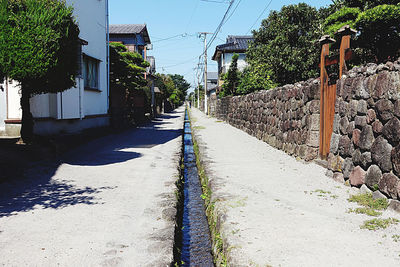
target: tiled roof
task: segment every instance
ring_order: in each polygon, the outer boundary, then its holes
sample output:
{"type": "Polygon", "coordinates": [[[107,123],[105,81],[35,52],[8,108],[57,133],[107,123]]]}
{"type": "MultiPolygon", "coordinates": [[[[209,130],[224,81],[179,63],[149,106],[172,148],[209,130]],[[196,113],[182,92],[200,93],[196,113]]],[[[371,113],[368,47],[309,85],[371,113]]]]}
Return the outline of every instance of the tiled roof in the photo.
{"type": "Polygon", "coordinates": [[[113,24],[115,25],[110,25],[110,34],[134,34],[141,33],[146,27],[146,25],[144,24],[113,24]]]}
{"type": "Polygon", "coordinates": [[[219,51],[224,52],[245,52],[248,48],[250,43],[254,40],[253,36],[249,35],[250,36],[235,36],[231,35],[229,36],[228,36],[225,44],[223,44],[216,46],[215,52],[212,59],[215,60],[216,56],[219,51]]]}
{"type": "Polygon", "coordinates": [[[112,24],[114,25],[110,25],[109,31],[110,35],[122,35],[137,34],[141,34],[143,37],[146,44],[150,44],[151,43],[146,24],[112,24]]]}
{"type": "Polygon", "coordinates": [[[224,50],[247,50],[248,47],[250,42],[251,42],[254,40],[253,36],[228,36],[227,41],[223,48],[221,49],[224,50]]]}

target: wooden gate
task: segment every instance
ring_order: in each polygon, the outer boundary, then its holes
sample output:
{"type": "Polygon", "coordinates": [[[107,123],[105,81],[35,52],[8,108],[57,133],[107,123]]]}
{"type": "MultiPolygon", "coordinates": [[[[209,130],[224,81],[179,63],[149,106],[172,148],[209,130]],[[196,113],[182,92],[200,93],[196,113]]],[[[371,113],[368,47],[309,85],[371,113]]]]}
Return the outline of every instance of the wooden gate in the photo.
{"type": "Polygon", "coordinates": [[[333,132],[333,126],[335,111],[336,92],[337,88],[336,83],[332,84],[329,83],[329,76],[326,67],[335,64],[339,64],[339,80],[342,76],[343,72],[346,68],[345,61],[350,59],[352,55],[350,48],[350,41],[351,35],[355,33],[356,31],[352,29],[347,25],[339,30],[336,35],[340,37],[341,41],[339,55],[333,57],[329,57],[329,50],[330,44],[335,43],[335,40],[328,35],[323,36],[319,41],[322,46],[321,54],[320,73],[320,143],[319,150],[320,158],[326,159],[329,153],[331,137],[333,132]]]}

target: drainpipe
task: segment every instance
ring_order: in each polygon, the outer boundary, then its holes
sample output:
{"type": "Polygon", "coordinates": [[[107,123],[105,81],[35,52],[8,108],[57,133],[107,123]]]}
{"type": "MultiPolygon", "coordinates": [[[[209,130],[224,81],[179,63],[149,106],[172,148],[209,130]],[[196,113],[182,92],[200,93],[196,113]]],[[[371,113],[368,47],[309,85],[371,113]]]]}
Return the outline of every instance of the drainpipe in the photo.
{"type": "Polygon", "coordinates": [[[109,105],[110,87],[110,56],[109,37],[109,7],[108,0],[105,1],[106,7],[106,50],[106,56],[107,74],[106,73],[107,81],[107,112],[109,115],[110,110],[109,109],[109,105]]]}
{"type": "Polygon", "coordinates": [[[82,95],[81,88],[82,90],[81,85],[81,78],[79,78],[77,79],[78,83],[79,97],[79,117],[81,121],[83,119],[82,112],[82,95]]]}

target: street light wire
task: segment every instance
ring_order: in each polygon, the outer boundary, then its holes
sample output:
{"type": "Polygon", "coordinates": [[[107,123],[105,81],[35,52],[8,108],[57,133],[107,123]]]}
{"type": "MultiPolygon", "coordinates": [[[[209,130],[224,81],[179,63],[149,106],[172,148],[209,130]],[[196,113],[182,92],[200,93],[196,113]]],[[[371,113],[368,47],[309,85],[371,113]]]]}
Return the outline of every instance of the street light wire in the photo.
{"type": "Polygon", "coordinates": [[[182,34],[175,35],[170,37],[165,38],[153,41],[152,43],[164,41],[172,39],[179,37],[183,37],[184,38],[189,36],[191,36],[186,33],[182,33],[182,34]]]}
{"type": "Polygon", "coordinates": [[[239,0],[239,1],[234,9],[230,15],[226,20],[224,23],[225,24],[232,16],[233,15],[240,4],[242,0],[239,0]]]}
{"type": "Polygon", "coordinates": [[[185,30],[186,33],[193,19],[194,15],[197,10],[200,0],[198,0],[196,3],[196,4],[193,10],[190,18],[185,30]]]}
{"type": "Polygon", "coordinates": [[[191,62],[196,59],[198,58],[196,57],[193,58],[182,62],[181,62],[171,65],[158,67],[161,68],[169,68],[184,64],[190,62],[191,62]]]}
{"type": "Polygon", "coordinates": [[[246,33],[247,34],[252,30],[255,25],[264,13],[268,8],[272,2],[272,0],[270,0],[270,1],[267,5],[263,10],[256,20],[246,33]]]}
{"type": "Polygon", "coordinates": [[[204,2],[219,3],[223,3],[221,4],[229,3],[229,1],[227,0],[218,1],[214,0],[199,0],[204,2]]]}

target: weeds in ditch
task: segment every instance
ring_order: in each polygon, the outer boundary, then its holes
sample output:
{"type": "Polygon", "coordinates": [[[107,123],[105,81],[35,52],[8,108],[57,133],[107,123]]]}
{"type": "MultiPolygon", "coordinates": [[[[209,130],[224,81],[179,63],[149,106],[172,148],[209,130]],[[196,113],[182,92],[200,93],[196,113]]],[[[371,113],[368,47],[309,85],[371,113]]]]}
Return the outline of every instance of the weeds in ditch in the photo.
{"type": "MultiPolygon", "coordinates": [[[[214,261],[217,262],[219,266],[227,266],[227,260],[224,251],[224,244],[217,226],[217,222],[218,218],[215,214],[215,206],[216,200],[211,202],[211,189],[209,186],[209,180],[205,172],[204,166],[201,161],[201,157],[198,144],[193,135],[193,148],[196,158],[196,163],[201,184],[203,193],[202,197],[204,200],[206,209],[206,213],[209,225],[213,243],[214,251],[214,261]]],[[[192,120],[189,112],[189,119],[194,122],[195,121],[194,117],[192,120]]],[[[201,127],[200,125],[196,127],[201,127]]]]}
{"type": "Polygon", "coordinates": [[[179,264],[181,258],[182,242],[182,232],[183,228],[182,221],[183,215],[184,189],[183,191],[184,185],[184,168],[183,149],[182,145],[181,151],[180,160],[178,168],[179,174],[175,182],[176,190],[175,188],[176,205],[177,211],[175,221],[174,241],[173,254],[173,266],[181,266],[183,263],[179,264]]]}
{"type": "Polygon", "coordinates": [[[398,219],[392,218],[383,219],[379,218],[375,218],[375,219],[365,221],[363,225],[360,226],[361,229],[376,230],[380,229],[384,229],[393,224],[397,224],[400,222],[398,219]]]}

